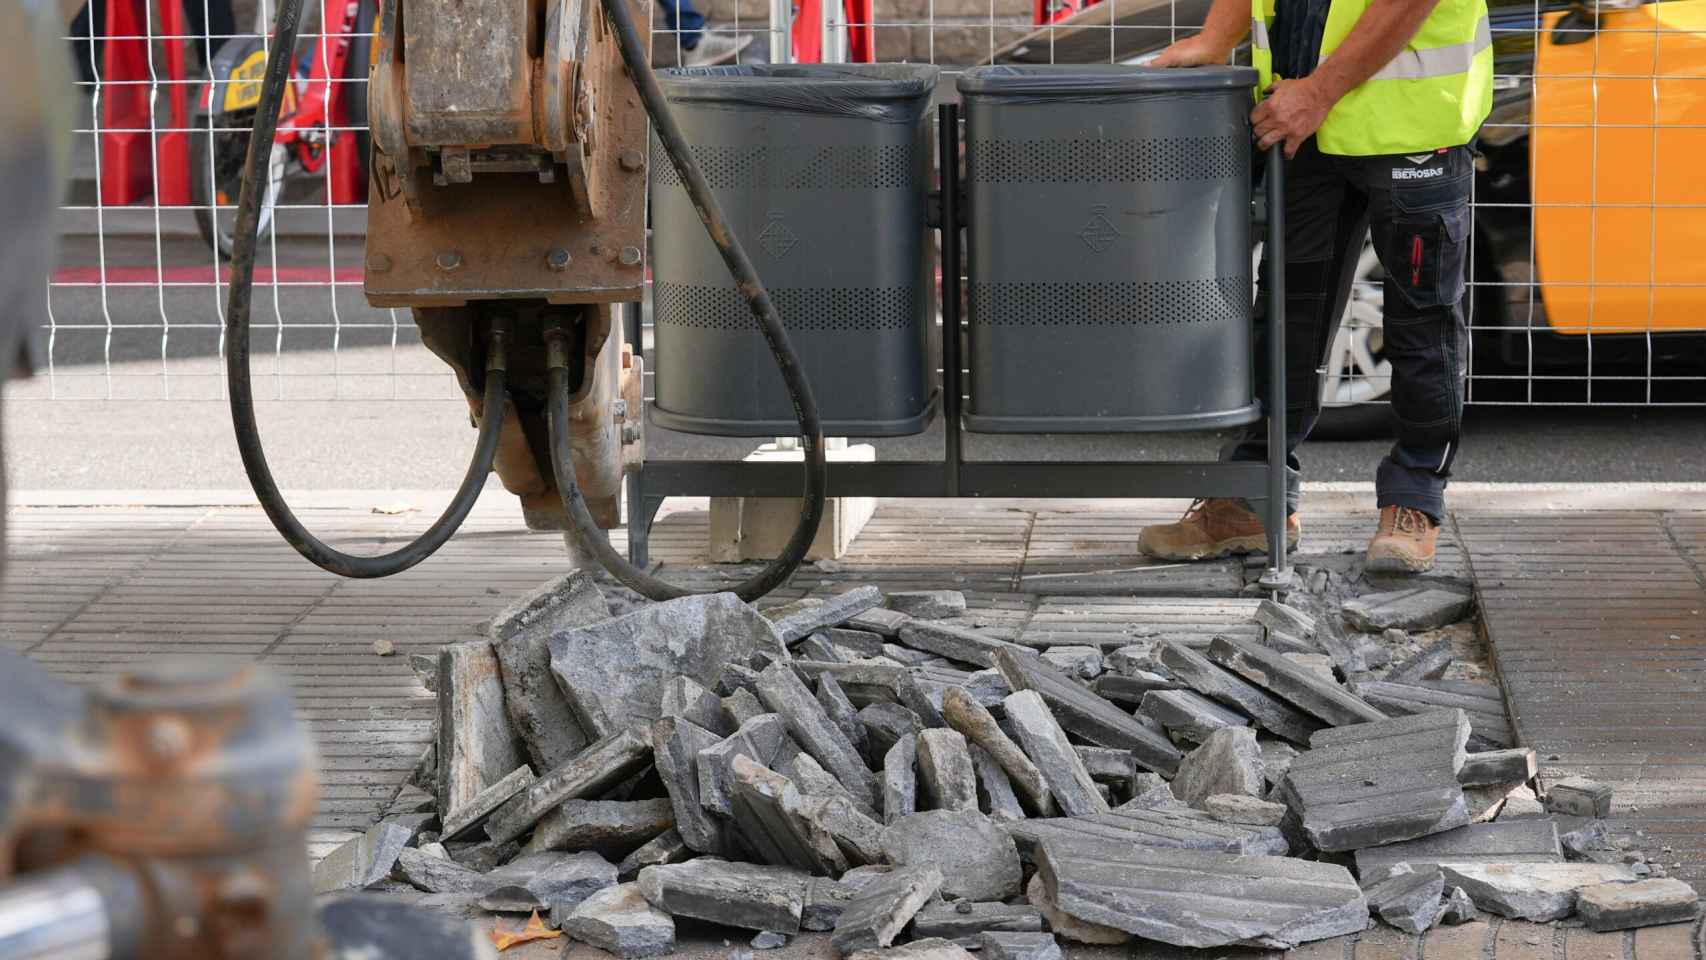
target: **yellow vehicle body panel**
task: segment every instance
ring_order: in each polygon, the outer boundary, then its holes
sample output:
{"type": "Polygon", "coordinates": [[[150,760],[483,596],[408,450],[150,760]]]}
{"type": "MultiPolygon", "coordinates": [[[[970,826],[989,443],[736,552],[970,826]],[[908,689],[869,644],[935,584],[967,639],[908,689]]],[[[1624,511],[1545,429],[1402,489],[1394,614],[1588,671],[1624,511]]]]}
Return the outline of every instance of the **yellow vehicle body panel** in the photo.
{"type": "Polygon", "coordinates": [[[1556,333],[1579,334],[1706,331],[1706,0],[1668,0],[1604,14],[1599,29],[1580,42],[1560,44],[1552,32],[1563,12],[1544,17],[1535,69],[1531,152],[1536,267],[1549,322],[1556,333]]]}

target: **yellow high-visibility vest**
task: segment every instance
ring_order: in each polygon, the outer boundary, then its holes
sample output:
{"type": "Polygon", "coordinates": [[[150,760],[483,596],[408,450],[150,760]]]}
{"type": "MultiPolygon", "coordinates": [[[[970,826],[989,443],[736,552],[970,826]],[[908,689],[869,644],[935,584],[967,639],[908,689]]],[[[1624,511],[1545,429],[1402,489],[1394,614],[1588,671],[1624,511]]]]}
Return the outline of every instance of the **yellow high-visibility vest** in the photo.
{"type": "MultiPolygon", "coordinates": [[[[1345,95],[1331,110],[1317,134],[1317,145],[1325,154],[1357,156],[1417,153],[1468,143],[1491,111],[1493,58],[1486,0],[1441,0],[1403,51],[1368,80],[1345,95]]],[[[1252,0],[1252,63],[1261,75],[1257,95],[1271,85],[1274,77],[1268,30],[1275,17],[1275,0],[1252,0]]],[[[1351,31],[1372,0],[1331,0],[1322,40],[1320,59],[1325,60],[1351,31]]]]}

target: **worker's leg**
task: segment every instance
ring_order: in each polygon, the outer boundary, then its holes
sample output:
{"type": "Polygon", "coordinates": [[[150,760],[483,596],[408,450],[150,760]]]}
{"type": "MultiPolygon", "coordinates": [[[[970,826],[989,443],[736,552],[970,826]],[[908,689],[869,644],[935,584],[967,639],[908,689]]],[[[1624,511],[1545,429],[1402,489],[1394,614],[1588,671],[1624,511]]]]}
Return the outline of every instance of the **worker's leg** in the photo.
{"type": "Polygon", "coordinates": [[[693,4],[692,0],[660,0],[660,7],[664,17],[667,29],[676,33],[679,47],[684,50],[693,50],[700,42],[705,19],[693,4]]]}

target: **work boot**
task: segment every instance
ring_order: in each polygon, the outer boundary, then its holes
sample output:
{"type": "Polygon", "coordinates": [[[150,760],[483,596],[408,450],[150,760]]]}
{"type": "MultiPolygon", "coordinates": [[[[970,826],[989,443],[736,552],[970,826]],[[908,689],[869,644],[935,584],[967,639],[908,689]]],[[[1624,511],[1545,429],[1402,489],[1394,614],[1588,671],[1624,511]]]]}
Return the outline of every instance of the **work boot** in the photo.
{"type": "Polygon", "coordinates": [[[1373,572],[1400,573],[1422,573],[1431,569],[1435,559],[1438,524],[1423,512],[1408,507],[1389,506],[1382,508],[1377,532],[1368,544],[1366,570],[1373,572]]]}
{"type": "MultiPolygon", "coordinates": [[[[1196,560],[1220,558],[1236,554],[1267,553],[1268,545],[1262,518],[1239,500],[1224,498],[1197,499],[1178,522],[1167,524],[1146,526],[1141,532],[1138,542],[1139,549],[1150,557],[1173,560],[1196,560]]],[[[1288,517],[1286,535],[1289,549],[1296,549],[1300,536],[1300,522],[1294,513],[1288,517]]]]}
{"type": "Polygon", "coordinates": [[[734,62],[739,54],[753,42],[754,37],[750,34],[736,36],[723,33],[706,32],[694,49],[682,51],[683,66],[692,67],[700,67],[720,65],[734,62]]]}

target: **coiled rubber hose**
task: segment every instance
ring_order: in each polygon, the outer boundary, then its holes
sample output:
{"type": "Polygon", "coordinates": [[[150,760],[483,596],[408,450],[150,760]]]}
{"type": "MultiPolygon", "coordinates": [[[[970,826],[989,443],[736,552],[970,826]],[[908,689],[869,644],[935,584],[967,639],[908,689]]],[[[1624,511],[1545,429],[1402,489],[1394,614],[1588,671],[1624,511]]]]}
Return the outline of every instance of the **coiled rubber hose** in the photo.
{"type": "Polygon", "coordinates": [[[506,355],[509,335],[508,321],[494,320],[490,330],[481,419],[475,450],[461,485],[442,515],[421,536],[395,551],[377,556],[359,556],[338,551],[309,532],[287,505],[270,471],[258,432],[250,373],[250,311],[261,194],[298,31],[302,0],[280,0],[277,24],[248,149],[233,234],[232,273],[226,324],[226,364],[230,409],[243,466],[261,506],[279,533],[303,556],[322,569],[350,578],[376,578],[396,574],[421,562],[443,545],[463,522],[483,488],[493,465],[507,399],[506,355]]]}

